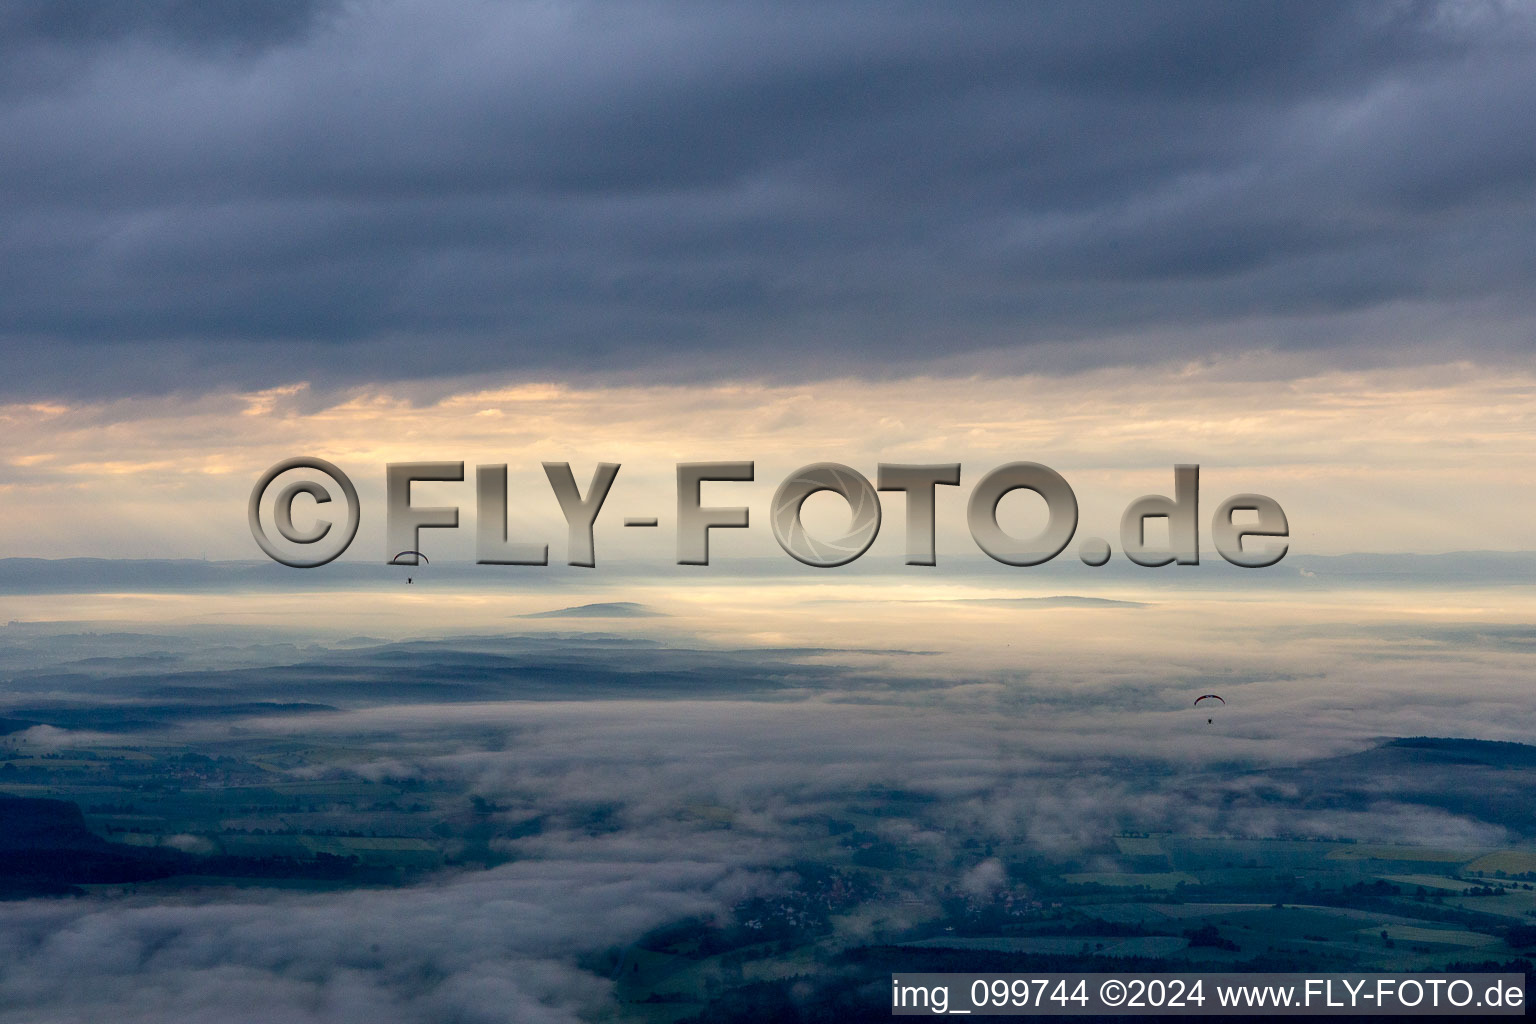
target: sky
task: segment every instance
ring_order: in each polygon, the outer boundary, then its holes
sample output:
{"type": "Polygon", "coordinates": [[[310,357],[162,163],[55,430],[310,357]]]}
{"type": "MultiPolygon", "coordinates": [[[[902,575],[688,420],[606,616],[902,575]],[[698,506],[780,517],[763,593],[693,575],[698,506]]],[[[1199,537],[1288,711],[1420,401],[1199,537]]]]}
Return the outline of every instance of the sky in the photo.
{"type": "MultiPolygon", "coordinates": [[[[1139,494],[1167,492],[1175,461],[1205,466],[1207,506],[1243,490],[1275,496],[1295,524],[1295,549],[1323,553],[1528,548],[1536,192],[1536,16],[1518,3],[889,5],[290,2],[239,6],[22,0],[0,21],[0,419],[7,441],[0,463],[0,555],[259,558],[241,522],[245,491],[264,467],[293,454],[329,457],[359,480],[369,514],[354,558],[378,555],[383,462],[404,458],[509,463],[514,485],[539,490],[539,461],[569,459],[583,482],[597,461],[622,461],[627,515],[668,510],[672,464],[689,459],[756,459],[751,501],[761,509],[779,479],[804,462],[962,461],[964,484],[940,523],[940,548],[963,549],[962,496],[986,469],[1020,458],[1053,466],[1077,487],[1087,529],[1112,538],[1118,510],[1139,494]]],[[[666,517],[656,541],[610,533],[606,551],[665,560],[666,517]]],[[[514,509],[533,533],[562,532],[546,494],[514,509]]],[[[440,537],[440,553],[468,558],[467,541],[440,537]]],[[[761,528],[740,550],[773,551],[761,528]]]]}
{"type": "MultiPolygon", "coordinates": [[[[1201,365],[1158,375],[1118,368],[1058,377],[885,379],[615,386],[552,384],[484,388],[473,382],[439,399],[417,403],[378,384],[320,401],[303,385],[252,393],[35,402],[0,407],[9,441],[3,498],[13,526],[0,541],[0,555],[40,556],[261,558],[245,521],[247,496],[263,469],[292,454],[317,454],[332,460],[357,481],[363,522],[346,558],[385,560],[384,466],[394,461],[466,461],[466,482],[415,485],[414,502],[460,506],[461,529],[422,531],[420,543],[431,558],[474,559],[475,465],[508,465],[510,536],[550,544],[553,570],[567,559],[565,522],[540,463],[567,460],[584,492],[598,461],[621,464],[595,532],[598,574],[616,558],[665,568],[675,561],[675,465],[690,460],[749,459],[757,463],[754,482],[705,484],[704,504],[748,506],[757,517],[748,531],[712,531],[712,562],[725,568],[748,557],[781,557],[766,523],[772,493],[796,467],[819,461],[842,461],[874,479],[878,463],[961,463],[961,486],[937,488],[937,546],[943,555],[977,554],[964,523],[969,491],[984,474],[1008,461],[1037,460],[1064,475],[1078,496],[1081,536],[1102,535],[1119,547],[1119,513],[1141,493],[1172,493],[1175,463],[1202,465],[1202,536],[1209,553],[1209,516],[1228,494],[1263,492],[1286,510],[1297,555],[1373,551],[1417,552],[1529,549],[1536,376],[1461,365],[1317,373],[1290,379],[1249,380],[1201,365]],[[625,530],[622,517],[651,514],[662,520],[657,531],[625,530]]],[[[904,501],[888,493],[885,520],[867,563],[901,569],[905,546],[904,501]]],[[[1003,500],[998,519],[1022,537],[1041,529],[1043,502],[1021,491],[1003,500]]],[[[838,498],[822,494],[806,502],[806,523],[833,536],[849,516],[838,498]]],[[[305,500],[295,503],[299,519],[323,512],[305,500]]]]}
{"type": "MultiPolygon", "coordinates": [[[[940,801],[947,831],[898,838],[941,846],[965,836],[1024,836],[1040,850],[1071,850],[1126,827],[1498,846],[1513,835],[1458,808],[1403,803],[1381,777],[1381,799],[1361,809],[1277,807],[1245,770],[1272,769],[1285,795],[1308,791],[1284,766],[1422,733],[1529,741],[1531,603],[1520,558],[1487,580],[1330,573],[1318,555],[1536,551],[1536,6],[1491,0],[1341,2],[651,2],[13,0],[0,6],[0,623],[7,704],[131,693],[130,679],[186,671],[201,698],[293,699],[283,668],[357,662],[368,698],[314,691],[345,713],[241,722],[261,736],[347,748],[347,777],[455,780],[515,814],[571,815],[598,794],[624,826],[610,835],[563,827],[517,841],[513,863],[388,891],[16,903],[0,936],[10,1014],[123,1019],[574,1019],[607,1006],[610,982],[579,966],[579,954],[771,889],[809,814],[874,785],[914,788],[940,801]],[[460,529],[423,532],[419,585],[359,585],[343,563],[250,588],[192,584],[192,568],[28,567],[8,558],[262,559],[245,520],[248,492],[267,466],[299,454],[331,459],[358,484],[362,527],[344,559],[385,569],[384,465],[401,461],[464,461],[467,481],[418,486],[417,503],[459,506],[460,529]],[[1083,536],[1118,539],[1120,512],[1139,495],[1172,493],[1174,464],[1201,465],[1201,567],[1086,569],[1069,547],[1058,577],[987,565],[963,525],[970,488],[990,469],[1019,460],[1053,467],[1076,491],[1083,536]],[[961,486],[938,488],[936,567],[903,566],[904,509],[894,497],[860,571],[799,572],[768,530],[770,496],[795,468],[829,460],[874,477],[879,463],[961,463],[961,486]],[[709,484],[707,503],[751,507],[752,529],[714,532],[711,570],[680,575],[675,562],[676,463],[751,459],[753,482],[709,484]],[[1271,571],[1221,576],[1208,540],[1210,512],[1238,492],[1269,495],[1287,511],[1291,554],[1271,571]],[[511,537],[550,544],[548,570],[459,566],[474,558],[475,465],[508,465],[511,537]],[[584,488],[599,461],[623,465],[595,530],[597,569],[566,567],[565,525],[540,465],[565,460],[584,488]],[[566,666],[571,691],[453,701],[461,659],[485,646],[525,667],[566,666]],[[655,669],[695,688],[634,701],[601,689],[611,673],[655,669]],[[677,810],[693,802],[732,808],[733,829],[710,828],[677,810]],[[1190,698],[1213,688],[1231,701],[1210,726],[1190,698]],[[411,671],[449,696],[388,688],[411,671]],[[622,517],[652,515],[659,530],[625,530],[622,517]]],[[[39,753],[99,741],[90,731],[38,726],[16,741],[39,753]]],[[[1030,534],[1042,512],[1020,493],[998,507],[1004,527],[1030,534]]],[[[824,494],[806,502],[806,523],[834,532],[847,514],[824,494]]],[[[956,885],[983,884],[996,860],[970,865],[956,885]]]]}

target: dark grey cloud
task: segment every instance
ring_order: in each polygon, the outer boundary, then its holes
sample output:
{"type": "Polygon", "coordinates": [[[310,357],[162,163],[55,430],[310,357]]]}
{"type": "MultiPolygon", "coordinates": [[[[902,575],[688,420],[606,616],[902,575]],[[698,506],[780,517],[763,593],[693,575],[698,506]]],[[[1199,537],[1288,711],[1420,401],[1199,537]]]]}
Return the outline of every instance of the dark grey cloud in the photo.
{"type": "Polygon", "coordinates": [[[895,5],[471,4],[448,9],[404,4],[116,5],[12,5],[0,106],[0,338],[10,393],[93,393],[311,380],[323,385],[491,371],[539,376],[881,373],[961,356],[955,367],[1140,362],[1229,348],[1304,347],[1345,362],[1455,356],[1502,358],[1527,352],[1533,313],[1536,43],[1530,12],[1496,3],[895,5]]]}
{"type": "Polygon", "coordinates": [[[202,3],[197,0],[138,0],[130,4],[109,0],[14,0],[0,7],[0,98],[65,90],[90,73],[92,63],[108,56],[111,48],[143,46],[199,51],[207,58],[249,58],[277,45],[299,39],[336,5],[328,0],[268,0],[262,3],[202,3]]]}
{"type": "Polygon", "coordinates": [[[176,44],[257,46],[292,39],[310,27],[321,4],[314,0],[266,0],[260,3],[202,3],[195,0],[138,0],[130,5],[107,0],[12,0],[0,13],[0,33],[12,51],[33,47],[68,46],[84,43],[113,41],[139,35],[158,37],[176,44]]]}

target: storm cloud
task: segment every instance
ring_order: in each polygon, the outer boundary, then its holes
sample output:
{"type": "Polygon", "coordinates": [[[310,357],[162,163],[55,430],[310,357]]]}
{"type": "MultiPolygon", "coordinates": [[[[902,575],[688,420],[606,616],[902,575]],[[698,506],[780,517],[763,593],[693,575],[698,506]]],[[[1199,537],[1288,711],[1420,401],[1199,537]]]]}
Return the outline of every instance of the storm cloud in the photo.
{"type": "Polygon", "coordinates": [[[1103,365],[1260,349],[1307,350],[1324,362],[1386,362],[1447,353],[1494,360],[1527,352],[1530,340],[1536,69],[1530,12],[1497,3],[1293,4],[798,5],[278,3],[239,9],[164,2],[127,7],[82,1],[11,6],[0,39],[0,336],[10,393],[92,394],[273,385],[275,376],[329,386],[471,374],[664,379],[1103,365]]]}

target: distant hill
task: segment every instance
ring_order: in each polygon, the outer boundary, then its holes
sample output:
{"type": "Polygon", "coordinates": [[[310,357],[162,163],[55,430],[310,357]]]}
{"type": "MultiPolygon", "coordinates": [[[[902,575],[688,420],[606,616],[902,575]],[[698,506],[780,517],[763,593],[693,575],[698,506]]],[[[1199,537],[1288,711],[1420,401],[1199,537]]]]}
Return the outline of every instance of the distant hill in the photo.
{"type": "MultiPolygon", "coordinates": [[[[1257,570],[1231,566],[1213,552],[1203,552],[1199,573],[1153,573],[1120,557],[1095,569],[1074,558],[1058,558],[1030,570],[1030,578],[1097,582],[1133,580],[1147,587],[1230,587],[1234,580],[1310,591],[1335,586],[1435,585],[1457,583],[1479,586],[1527,584],[1536,579],[1536,552],[1473,551],[1438,554],[1359,554],[1324,556],[1293,552],[1274,567],[1257,570]]],[[[394,589],[405,585],[405,568],[370,559],[344,558],[317,568],[298,570],[256,557],[242,560],[208,561],[198,559],[0,558],[0,591],[13,594],[135,591],[220,592],[247,590],[328,590],[361,588],[394,589]]],[[[519,589],[559,589],[576,581],[586,587],[591,577],[566,572],[564,567],[493,567],[444,559],[413,571],[417,585],[504,587],[514,578],[519,589]]],[[[754,556],[730,559],[730,572],[736,576],[758,578],[808,578],[825,572],[785,556],[754,556]]],[[[1018,579],[1018,570],[969,549],[939,554],[946,573],[957,578],[1018,579]]],[[[693,578],[697,574],[666,559],[604,559],[601,571],[603,578],[693,578]]],[[[865,557],[838,570],[841,576],[904,576],[907,568],[865,557]]]]}
{"type": "Polygon", "coordinates": [[[1300,810],[1325,808],[1362,810],[1383,800],[1432,807],[1504,827],[1519,836],[1536,836],[1536,746],[1512,742],[1440,737],[1391,738],[1370,749],[1353,754],[1321,759],[1291,768],[1263,771],[1268,780],[1293,786],[1296,795],[1285,801],[1300,810]]]}
{"type": "Polygon", "coordinates": [[[26,719],[0,719],[0,735],[38,725],[113,733],[139,732],[161,728],[179,722],[260,716],[293,716],[338,711],[334,705],[309,702],[242,702],[238,703],[135,704],[128,708],[114,706],[86,707],[66,705],[13,708],[13,712],[25,715],[26,719]],[[17,723],[20,728],[6,729],[7,722],[17,723]]]}
{"type": "Polygon", "coordinates": [[[518,618],[533,619],[564,618],[632,618],[663,617],[665,614],[640,603],[627,601],[593,603],[521,615],[518,618]]]}
{"type": "Polygon", "coordinates": [[[14,851],[43,849],[60,850],[101,849],[108,844],[87,828],[83,814],[76,804],[62,800],[18,797],[0,794],[0,855],[14,851]]]}
{"type": "Polygon", "coordinates": [[[1505,741],[1494,741],[1464,738],[1418,737],[1408,737],[1389,740],[1381,747],[1410,752],[1406,756],[1421,763],[1483,764],[1502,767],[1523,767],[1536,768],[1536,745],[1505,741]]]}
{"type": "Polygon", "coordinates": [[[0,900],[77,892],[77,886],[87,884],[118,884],[153,880],[188,874],[205,874],[268,879],[306,878],[327,880],[350,879],[362,882],[393,878],[388,872],[372,871],[359,864],[358,858],[317,853],[310,860],[284,857],[196,856],[172,848],[137,846],[110,842],[91,831],[78,804],[63,800],[23,797],[0,793],[0,900]]]}
{"type": "Polygon", "coordinates": [[[166,877],[186,869],[189,858],[176,851],[134,847],[110,843],[89,830],[80,807],[68,801],[0,795],[0,896],[10,897],[70,891],[77,884],[131,882],[166,877]]]}

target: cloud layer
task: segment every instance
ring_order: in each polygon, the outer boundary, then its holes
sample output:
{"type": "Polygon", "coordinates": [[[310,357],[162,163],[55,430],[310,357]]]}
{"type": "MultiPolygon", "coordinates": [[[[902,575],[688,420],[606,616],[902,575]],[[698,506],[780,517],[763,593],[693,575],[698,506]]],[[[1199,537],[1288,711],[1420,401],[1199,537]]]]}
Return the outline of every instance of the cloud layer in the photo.
{"type": "MultiPolygon", "coordinates": [[[[231,629],[125,634],[0,630],[0,664],[21,689],[43,687],[52,699],[115,700],[119,717],[176,687],[183,700],[256,699],[296,683],[330,696],[339,665],[371,678],[379,661],[401,663],[426,686],[448,691],[477,654],[496,651],[515,660],[482,664],[478,678],[503,684],[559,658],[564,691],[546,699],[405,704],[378,685],[369,704],[346,711],[205,721],[115,738],[70,729],[12,738],[33,751],[161,741],[215,753],[312,746],[323,758],[274,767],[294,781],[422,782],[425,790],[479,795],[498,850],[514,862],[402,888],[335,892],[208,889],[10,903],[0,930],[0,1021],[217,1019],[223,1021],[572,1021],[612,1013],[610,980],[582,955],[628,945],[649,928],[685,917],[723,915],[744,897],[792,886],[794,861],[828,854],[827,818],[860,813],[881,842],[920,854],[938,880],[967,892],[990,892],[1005,874],[999,856],[1091,859],[1122,829],[1252,837],[1303,835],[1494,848],[1515,838],[1465,789],[1436,789],[1440,777],[1415,760],[1325,760],[1374,746],[1381,734],[1462,734],[1528,739],[1536,722],[1528,701],[1528,654],[1485,640],[1501,633],[1464,594],[1459,609],[1309,611],[1305,627],[1265,625],[1274,614],[1224,602],[1141,627],[1162,609],[1007,610],[966,605],[953,617],[927,610],[928,632],[950,638],[944,659],[762,647],[710,652],[601,636],[463,638],[392,646],[282,647],[280,631],[231,629]],[[606,699],[590,680],[620,667],[698,668],[690,697],[635,689],[627,699],[606,699]],[[1218,713],[1190,708],[1188,696],[1216,687],[1230,700],[1218,713]],[[1090,659],[1076,637],[1096,638],[1090,659]],[[1457,631],[1424,620],[1462,621],[1457,631]]],[[[1493,779],[1527,805],[1519,772],[1493,779]]]]}
{"type": "Polygon", "coordinates": [[[312,380],[324,384],[477,372],[664,377],[888,372],[902,366],[1064,366],[1236,349],[1327,350],[1332,361],[1386,361],[1452,346],[1489,358],[1529,348],[1535,154],[1531,12],[1501,3],[950,5],[467,4],[450,10],[396,2],[288,3],[221,15],[172,1],[133,6],[75,0],[13,5],[5,18],[0,104],[0,323],[11,393],[110,393],[312,380]]]}
{"type": "Polygon", "coordinates": [[[6,997],[0,1020],[99,1020],[104,1011],[123,1022],[191,1019],[236,1022],[493,1021],[574,1022],[607,1005],[608,982],[574,966],[577,953],[633,939],[667,920],[718,910],[747,891],[746,879],[722,864],[696,858],[646,863],[580,862],[567,850],[565,860],[509,866],[412,889],[298,897],[265,894],[258,899],[190,897],[166,903],[149,898],[117,903],[34,901],[10,907],[0,942],[7,963],[0,979],[6,997]]]}

